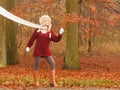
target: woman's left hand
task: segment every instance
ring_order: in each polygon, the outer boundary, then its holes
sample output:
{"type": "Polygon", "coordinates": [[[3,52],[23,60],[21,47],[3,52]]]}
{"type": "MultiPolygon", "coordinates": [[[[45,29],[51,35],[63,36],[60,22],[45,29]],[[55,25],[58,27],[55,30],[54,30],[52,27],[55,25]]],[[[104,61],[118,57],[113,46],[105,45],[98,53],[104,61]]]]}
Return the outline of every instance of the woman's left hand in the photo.
{"type": "Polygon", "coordinates": [[[60,28],[60,30],[59,34],[62,35],[64,33],[64,29],[62,28],[60,28]]]}

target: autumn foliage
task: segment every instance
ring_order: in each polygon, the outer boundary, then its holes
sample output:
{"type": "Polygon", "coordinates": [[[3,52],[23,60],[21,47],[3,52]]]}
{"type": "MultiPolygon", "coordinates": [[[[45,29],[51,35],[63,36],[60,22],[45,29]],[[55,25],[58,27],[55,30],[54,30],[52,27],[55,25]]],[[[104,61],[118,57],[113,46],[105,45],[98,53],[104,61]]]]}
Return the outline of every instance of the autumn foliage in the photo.
{"type": "MultiPolygon", "coordinates": [[[[36,0],[32,1],[28,0],[28,2],[24,2],[20,1],[18,5],[16,5],[16,7],[12,9],[12,13],[13,13],[18,16],[24,19],[35,23],[39,23],[38,20],[41,15],[46,14],[50,15],[53,21],[53,27],[56,31],[57,33],[57,29],[58,31],[60,27],[62,27],[66,28],[67,23],[79,23],[79,32],[84,32],[84,38],[85,40],[91,38],[93,38],[95,35],[100,36],[104,36],[104,32],[108,30],[117,30],[119,29],[115,27],[119,27],[119,17],[120,19],[119,13],[119,9],[118,0],[83,0],[79,0],[79,7],[78,7],[80,11],[78,16],[77,14],[73,12],[74,13],[66,13],[66,9],[64,0],[36,0]]],[[[28,27],[23,26],[21,27],[25,30],[20,32],[24,32],[26,29],[26,32],[32,32],[33,29],[28,28],[28,27]]],[[[20,47],[21,43],[21,42],[25,42],[27,40],[21,40],[19,45],[17,46],[20,47]]],[[[29,35],[31,34],[27,33],[29,37],[29,35]]],[[[20,24],[19,26],[21,26],[20,24]]],[[[24,39],[23,37],[22,39],[24,39]]],[[[60,45],[59,47],[61,47],[60,45]]],[[[62,50],[61,52],[63,52],[62,50]]]]}
{"type": "MultiPolygon", "coordinates": [[[[119,13],[118,13],[114,11],[118,8],[116,2],[117,4],[117,0],[113,1],[109,0],[79,0],[82,1],[78,4],[80,4],[80,8],[79,6],[81,13],[80,11],[80,15],[78,15],[75,13],[65,13],[65,11],[59,11],[61,7],[60,6],[60,1],[62,2],[62,0],[47,0],[39,1],[41,0],[35,0],[34,4],[33,2],[29,2],[21,5],[16,6],[13,10],[12,12],[16,15],[22,18],[27,18],[25,17],[33,18],[31,17],[30,16],[30,11],[38,12],[40,14],[38,15],[46,14],[50,14],[54,12],[55,11],[57,12],[57,16],[55,16],[53,17],[59,18],[59,17],[63,18],[62,22],[61,19],[57,19],[62,23],[61,27],[63,24],[64,28],[65,26],[68,22],[73,23],[79,22],[80,24],[83,23],[87,23],[91,25],[91,27],[86,29],[87,30],[91,30],[95,31],[99,29],[100,32],[100,28],[106,28],[104,27],[103,26],[115,26],[117,23],[120,17],[119,18],[119,13]],[[84,12],[90,12],[89,13],[89,15],[87,17],[82,14],[84,12]],[[86,11],[86,7],[88,10],[86,11]],[[101,27],[101,23],[102,25],[102,27],[101,27]],[[63,21],[64,20],[66,21],[63,21]]],[[[65,8],[64,6],[63,8],[65,8]]],[[[34,17],[35,19],[35,16],[34,17]]]]}
{"type": "MultiPolygon", "coordinates": [[[[104,35],[104,32],[108,30],[114,31],[119,24],[120,15],[118,4],[117,4],[119,0],[79,0],[80,10],[80,14],[78,15],[75,13],[66,13],[65,3],[64,0],[26,0],[26,2],[23,2],[23,0],[19,0],[19,3],[16,5],[17,6],[10,11],[17,16],[34,23],[39,23],[38,20],[41,15],[45,14],[49,14],[51,17],[53,21],[53,25],[55,29],[55,31],[59,30],[60,26],[65,28],[68,23],[79,23],[80,28],[78,32],[84,32],[84,40],[89,39],[95,36],[96,35],[100,36],[104,35]]],[[[93,87],[91,86],[100,87],[105,87],[112,88],[110,87],[120,88],[120,63],[119,59],[120,57],[118,52],[119,50],[119,43],[115,44],[118,50],[117,50],[113,47],[112,47],[114,42],[111,42],[111,46],[107,46],[106,43],[102,43],[102,45],[100,41],[99,52],[101,48],[102,52],[106,54],[103,56],[95,56],[91,57],[86,55],[87,56],[81,56],[80,60],[81,68],[80,70],[63,70],[62,67],[64,62],[65,46],[65,40],[64,35],[63,38],[64,41],[61,41],[59,45],[54,45],[53,48],[54,48],[53,53],[58,53],[54,55],[56,62],[56,73],[57,83],[62,87],[73,87],[77,86],[84,87],[93,87]],[[109,55],[105,53],[105,50],[110,50],[108,51],[114,50],[118,56],[113,56],[115,55],[106,56],[109,55]],[[103,80],[103,84],[96,84],[95,80],[103,80]],[[92,83],[88,86],[86,82],[90,80],[92,80],[95,82],[89,82],[92,83]],[[103,45],[103,47],[107,47],[107,49],[103,50],[104,49],[100,47],[101,46],[103,45]],[[80,82],[81,80],[83,83],[77,83],[75,82],[80,82]],[[105,82],[108,80],[108,81],[107,85],[105,82]],[[85,82],[82,81],[85,80],[85,82]]],[[[16,65],[10,65],[6,68],[1,68],[0,71],[0,87],[6,87],[23,90],[27,87],[35,87],[34,84],[32,76],[33,66],[33,61],[32,52],[33,48],[31,48],[31,52],[29,54],[24,53],[26,43],[31,35],[34,29],[32,28],[26,27],[18,24],[17,36],[18,42],[18,47],[19,57],[20,63],[16,65]]],[[[50,72],[49,67],[46,61],[45,60],[41,60],[40,73],[41,76],[40,81],[41,86],[49,87],[50,72]]],[[[80,50],[83,52],[81,49],[82,45],[81,45],[80,50]]],[[[84,47],[86,45],[84,44],[83,44],[84,47]]],[[[87,48],[83,48],[84,50],[87,48]]],[[[94,54],[97,55],[98,53],[94,54]]]]}

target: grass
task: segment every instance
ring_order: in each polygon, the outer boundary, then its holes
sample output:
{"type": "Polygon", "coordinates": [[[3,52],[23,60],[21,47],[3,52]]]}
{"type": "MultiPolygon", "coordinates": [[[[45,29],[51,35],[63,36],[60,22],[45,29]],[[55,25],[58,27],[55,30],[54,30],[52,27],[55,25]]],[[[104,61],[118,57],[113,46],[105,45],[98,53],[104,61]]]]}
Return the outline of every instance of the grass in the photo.
{"type": "MultiPolygon", "coordinates": [[[[63,79],[59,78],[56,78],[57,83],[59,86],[70,87],[88,87],[86,86],[93,87],[120,87],[120,80],[117,81],[113,80],[104,80],[96,79],[84,80],[80,80],[69,78],[61,78],[63,79]]],[[[0,84],[11,85],[15,84],[13,85],[17,86],[29,86],[34,84],[34,83],[33,79],[29,76],[25,76],[23,77],[23,76],[16,79],[12,77],[2,78],[0,78],[0,84]]],[[[49,86],[49,82],[50,84],[49,80],[48,80],[44,78],[40,78],[39,81],[41,85],[45,86],[49,86]]]]}
{"type": "MultiPolygon", "coordinates": [[[[116,86],[116,81],[112,80],[107,81],[109,80],[81,80],[76,83],[78,86],[107,86],[112,87],[116,86]]],[[[119,86],[118,83],[117,86],[119,86]]]]}
{"type": "Polygon", "coordinates": [[[44,86],[49,86],[49,80],[47,80],[44,78],[39,78],[39,83],[43,85],[44,86]]]}
{"type": "Polygon", "coordinates": [[[83,80],[78,80],[69,78],[65,78],[65,79],[61,81],[62,80],[57,79],[57,82],[59,86],[73,86],[78,87],[79,86],[83,87],[84,86],[88,86],[92,87],[97,86],[110,87],[117,87],[115,86],[120,87],[120,81],[110,80],[103,80],[97,79],[83,80]]]}

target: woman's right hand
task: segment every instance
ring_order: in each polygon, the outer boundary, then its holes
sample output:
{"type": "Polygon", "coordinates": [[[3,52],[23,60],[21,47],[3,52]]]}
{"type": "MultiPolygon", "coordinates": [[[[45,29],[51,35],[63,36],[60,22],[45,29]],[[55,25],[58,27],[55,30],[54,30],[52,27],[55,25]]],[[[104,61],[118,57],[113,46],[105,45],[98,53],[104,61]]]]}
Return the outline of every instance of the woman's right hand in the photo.
{"type": "Polygon", "coordinates": [[[25,52],[27,52],[31,51],[30,50],[29,46],[28,48],[27,46],[25,50],[27,51],[25,52]]]}

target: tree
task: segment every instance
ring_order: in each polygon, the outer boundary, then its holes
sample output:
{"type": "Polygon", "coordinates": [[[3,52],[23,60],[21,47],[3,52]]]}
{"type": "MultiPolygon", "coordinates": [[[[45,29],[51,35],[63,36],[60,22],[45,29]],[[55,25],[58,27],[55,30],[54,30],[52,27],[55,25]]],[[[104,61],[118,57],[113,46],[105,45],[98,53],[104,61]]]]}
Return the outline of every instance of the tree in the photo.
{"type": "MultiPolygon", "coordinates": [[[[0,67],[6,67],[7,63],[6,62],[6,41],[5,43],[6,35],[6,27],[5,29],[6,26],[5,21],[6,21],[4,17],[0,16],[0,67]]],[[[4,0],[1,0],[0,2],[0,6],[1,6],[5,7],[4,2],[4,0]]]]}
{"type": "Polygon", "coordinates": [[[119,18],[120,10],[119,8],[120,6],[119,0],[79,0],[79,1],[81,8],[80,10],[81,14],[80,14],[82,18],[80,20],[80,24],[81,24],[79,33],[80,33],[79,39],[80,38],[79,42],[80,48],[79,50],[83,50],[81,48],[85,47],[84,48],[84,51],[81,52],[87,53],[86,52],[91,55],[95,55],[92,53],[96,53],[93,51],[96,51],[98,48],[98,51],[100,51],[103,49],[99,48],[100,47],[102,47],[102,45],[98,43],[102,42],[101,43],[103,42],[102,37],[103,39],[103,35],[107,35],[107,33],[111,32],[111,33],[115,31],[116,30],[120,30],[116,28],[120,25],[118,24],[120,17],[119,18]],[[96,46],[99,46],[97,49],[96,50],[96,46]],[[84,42],[86,43],[81,43],[81,41],[84,42]],[[100,42],[97,41],[101,40],[100,41],[100,42]],[[82,45],[83,47],[81,47],[82,45]]]}
{"type": "MultiPolygon", "coordinates": [[[[17,47],[16,38],[16,32],[15,23],[13,21],[9,20],[7,20],[6,24],[6,28],[7,32],[6,35],[6,45],[7,49],[6,47],[7,51],[7,64],[14,64],[18,63],[17,47]]],[[[12,0],[7,0],[6,3],[6,7],[9,12],[14,6],[14,2],[15,4],[14,0],[10,1],[12,0]]]]}
{"type": "MultiPolygon", "coordinates": [[[[66,35],[67,33],[66,38],[66,54],[64,64],[64,68],[71,69],[76,69],[80,68],[79,55],[78,39],[78,30],[79,30],[78,26],[78,22],[72,23],[73,22],[69,22],[68,21],[67,26],[66,30],[67,28],[66,35]]],[[[76,0],[66,0],[66,12],[70,14],[74,14],[73,13],[76,15],[79,15],[79,9],[78,5],[79,3],[78,2],[80,1],[76,0]]]]}

